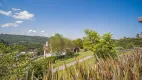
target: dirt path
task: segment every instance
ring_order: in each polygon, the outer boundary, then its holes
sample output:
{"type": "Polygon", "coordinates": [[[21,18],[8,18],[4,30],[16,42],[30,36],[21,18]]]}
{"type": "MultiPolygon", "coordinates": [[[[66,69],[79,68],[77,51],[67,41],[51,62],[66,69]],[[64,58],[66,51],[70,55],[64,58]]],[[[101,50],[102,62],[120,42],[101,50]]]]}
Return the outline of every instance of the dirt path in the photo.
{"type": "MultiPolygon", "coordinates": [[[[63,65],[57,68],[54,68],[52,71],[53,73],[57,71],[58,70],[56,69],[61,70],[65,69],[65,65],[63,65]]],[[[93,57],[94,56],[87,56],[87,57],[80,59],[79,62],[82,62],[87,60],[93,57]]],[[[69,67],[77,63],[77,61],[76,61],[66,64],[66,67],[69,67]]]]}

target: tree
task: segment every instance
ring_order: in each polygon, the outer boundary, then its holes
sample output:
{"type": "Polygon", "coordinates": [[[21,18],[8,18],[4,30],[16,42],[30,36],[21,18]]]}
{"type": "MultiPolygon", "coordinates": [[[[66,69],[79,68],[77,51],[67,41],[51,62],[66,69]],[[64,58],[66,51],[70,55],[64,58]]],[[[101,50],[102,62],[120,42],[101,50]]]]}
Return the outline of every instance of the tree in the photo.
{"type": "Polygon", "coordinates": [[[99,57],[105,58],[110,56],[113,57],[117,54],[114,53],[116,53],[115,49],[115,45],[113,43],[111,38],[112,36],[112,34],[108,33],[107,33],[103,35],[102,38],[99,43],[95,45],[93,50],[97,55],[99,57]]]}
{"type": "Polygon", "coordinates": [[[100,35],[95,31],[87,29],[84,30],[84,31],[86,35],[86,37],[84,37],[83,46],[83,48],[91,50],[93,50],[93,46],[94,46],[100,42],[100,35]]]}
{"type": "Polygon", "coordinates": [[[57,33],[58,34],[53,35],[55,36],[50,37],[49,42],[49,51],[51,51],[51,52],[59,54],[59,55],[67,49],[65,48],[72,48],[73,46],[73,44],[71,40],[67,38],[66,38],[61,35],[57,33]]]}
{"type": "Polygon", "coordinates": [[[116,51],[115,50],[115,46],[111,38],[112,36],[113,35],[109,33],[105,34],[101,37],[97,32],[92,30],[87,29],[85,30],[86,36],[84,39],[84,47],[94,52],[94,54],[98,56],[99,57],[105,58],[111,56],[115,56],[116,51]]]}
{"type": "Polygon", "coordinates": [[[51,49],[53,53],[61,53],[63,51],[64,45],[64,41],[62,35],[58,34],[53,35],[55,36],[50,37],[49,42],[50,51],[51,49]]]}
{"type": "Polygon", "coordinates": [[[75,40],[73,40],[73,42],[75,47],[82,48],[83,46],[83,40],[79,38],[75,40]]]}
{"type": "Polygon", "coordinates": [[[28,64],[29,66],[28,62],[29,64],[29,59],[30,55],[29,54],[25,55],[22,55],[18,54],[18,47],[12,46],[6,46],[5,44],[1,44],[0,47],[0,79],[5,80],[9,80],[9,79],[13,80],[24,77],[26,74],[27,69],[26,68],[28,64]]]}
{"type": "Polygon", "coordinates": [[[138,35],[137,33],[136,38],[139,38],[139,34],[138,35]]]}
{"type": "Polygon", "coordinates": [[[65,49],[69,48],[68,49],[70,48],[71,50],[73,47],[73,43],[71,39],[65,38],[64,39],[64,43],[65,41],[64,48],[65,49]]]}

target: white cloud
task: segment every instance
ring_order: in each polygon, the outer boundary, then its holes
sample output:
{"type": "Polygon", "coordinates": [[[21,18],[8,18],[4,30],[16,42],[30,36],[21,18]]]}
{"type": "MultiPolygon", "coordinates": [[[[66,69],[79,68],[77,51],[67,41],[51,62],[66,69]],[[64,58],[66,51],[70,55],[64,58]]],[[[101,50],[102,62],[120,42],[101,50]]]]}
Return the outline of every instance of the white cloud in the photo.
{"type": "Polygon", "coordinates": [[[46,36],[49,34],[44,34],[46,36]]]}
{"type": "Polygon", "coordinates": [[[29,30],[28,33],[31,33],[32,31],[33,30],[29,30]]]}
{"type": "Polygon", "coordinates": [[[30,33],[36,33],[36,30],[33,30],[31,29],[27,32],[30,33]]]}
{"type": "Polygon", "coordinates": [[[23,21],[16,21],[17,24],[19,24],[23,23],[23,21]]]}
{"type": "Polygon", "coordinates": [[[20,26],[18,25],[24,22],[22,21],[17,21],[14,23],[7,23],[0,26],[3,27],[15,27],[20,26]]]}
{"type": "Polygon", "coordinates": [[[31,31],[34,33],[36,33],[36,30],[31,31]]]}
{"type": "Polygon", "coordinates": [[[16,19],[21,19],[26,20],[33,19],[34,15],[35,14],[32,14],[25,10],[26,11],[22,11],[18,13],[16,13],[12,16],[16,19]]]}
{"type": "Polygon", "coordinates": [[[15,23],[7,23],[0,26],[3,27],[17,27],[19,25],[15,23]]]}
{"type": "Polygon", "coordinates": [[[8,16],[11,16],[12,15],[12,11],[6,11],[8,12],[1,10],[0,9],[0,14],[8,16]]]}
{"type": "Polygon", "coordinates": [[[12,8],[13,11],[19,11],[21,9],[16,8],[12,8]]]}
{"type": "Polygon", "coordinates": [[[42,30],[41,32],[44,33],[46,31],[42,30]]]}

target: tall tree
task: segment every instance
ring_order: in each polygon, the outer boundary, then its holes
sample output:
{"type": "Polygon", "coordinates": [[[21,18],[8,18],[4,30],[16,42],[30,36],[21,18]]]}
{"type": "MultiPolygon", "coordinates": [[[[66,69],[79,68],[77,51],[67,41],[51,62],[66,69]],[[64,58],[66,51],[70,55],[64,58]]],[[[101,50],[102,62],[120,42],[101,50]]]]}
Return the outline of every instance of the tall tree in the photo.
{"type": "Polygon", "coordinates": [[[49,51],[53,52],[54,53],[59,53],[59,54],[65,51],[66,48],[72,48],[73,46],[72,40],[69,39],[64,37],[61,35],[57,33],[58,34],[53,35],[55,36],[50,37],[49,42],[49,51]]]}

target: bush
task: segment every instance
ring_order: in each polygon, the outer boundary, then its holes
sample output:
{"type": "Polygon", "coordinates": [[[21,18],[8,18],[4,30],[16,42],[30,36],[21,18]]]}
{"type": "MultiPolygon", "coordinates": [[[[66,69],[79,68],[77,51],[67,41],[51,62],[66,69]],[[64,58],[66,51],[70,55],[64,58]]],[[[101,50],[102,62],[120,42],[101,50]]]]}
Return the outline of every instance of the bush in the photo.
{"type": "Polygon", "coordinates": [[[52,63],[56,63],[55,62],[57,58],[56,56],[51,56],[53,57],[48,57],[47,56],[46,61],[51,61],[52,63]]]}
{"type": "Polygon", "coordinates": [[[73,56],[74,54],[74,52],[68,52],[67,51],[66,56],[73,56]]]}
{"type": "Polygon", "coordinates": [[[84,52],[89,51],[87,49],[83,49],[84,52]]]}
{"type": "Polygon", "coordinates": [[[86,37],[84,39],[84,48],[87,49],[88,49],[94,52],[94,54],[98,56],[99,57],[106,58],[107,57],[111,57],[109,56],[114,57],[116,55],[115,46],[111,38],[112,38],[112,34],[108,33],[103,35],[104,36],[101,36],[95,31],[87,29],[86,31],[85,29],[86,37]]]}

